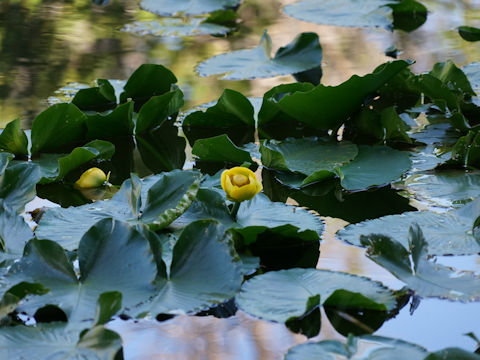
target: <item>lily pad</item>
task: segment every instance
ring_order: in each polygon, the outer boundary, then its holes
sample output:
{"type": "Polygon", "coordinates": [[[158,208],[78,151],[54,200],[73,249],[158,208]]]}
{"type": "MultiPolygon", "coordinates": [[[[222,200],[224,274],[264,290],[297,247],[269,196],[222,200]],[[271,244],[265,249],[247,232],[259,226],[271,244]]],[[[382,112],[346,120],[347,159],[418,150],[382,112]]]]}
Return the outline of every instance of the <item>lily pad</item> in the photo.
{"type": "Polygon", "coordinates": [[[370,234],[382,234],[403,245],[408,250],[408,229],[413,223],[417,223],[421,227],[424,234],[427,239],[429,251],[431,255],[458,255],[475,254],[480,252],[480,242],[474,237],[473,232],[474,221],[480,214],[480,201],[478,200],[459,209],[440,214],[431,211],[409,212],[397,215],[390,215],[375,219],[366,221],[348,226],[337,233],[338,237],[343,240],[355,245],[361,245],[360,237],[370,234]]]}
{"type": "Polygon", "coordinates": [[[141,200],[132,202],[132,194],[139,191],[134,185],[132,189],[132,180],[125,181],[121,188],[112,199],[97,202],[76,207],[48,209],[42,217],[35,231],[36,236],[40,239],[47,239],[56,241],[68,250],[76,249],[81,238],[90,227],[100,220],[111,217],[120,220],[148,224],[153,228],[160,228],[167,225],[183,213],[193,200],[198,189],[197,177],[200,175],[194,171],[173,171],[144,179],[141,184],[141,200]],[[139,218],[138,203],[142,204],[142,214],[139,218]]]}
{"type": "Polygon", "coordinates": [[[358,152],[357,146],[349,142],[337,142],[314,138],[304,138],[300,139],[287,139],[283,142],[273,141],[265,141],[260,148],[262,156],[262,164],[267,167],[278,170],[297,172],[306,176],[301,185],[305,185],[309,183],[317,181],[327,177],[331,177],[335,175],[335,168],[339,167],[347,163],[356,157],[358,152]]]}
{"type": "Polygon", "coordinates": [[[228,27],[217,24],[205,22],[205,18],[201,17],[197,18],[190,17],[186,19],[174,18],[167,18],[149,21],[137,21],[131,24],[127,24],[122,30],[131,33],[142,36],[147,35],[171,37],[197,36],[200,35],[225,35],[232,30],[228,27]]]}
{"type": "Polygon", "coordinates": [[[423,360],[428,353],[424,348],[398,339],[394,339],[377,336],[366,335],[355,338],[349,337],[347,343],[345,344],[337,340],[324,340],[319,342],[302,344],[291,348],[287,354],[284,360],[308,360],[312,359],[333,360],[338,359],[338,356],[349,358],[353,357],[364,360],[401,360],[405,359],[414,360],[423,360]]]}
{"type": "Polygon", "coordinates": [[[267,78],[276,76],[294,74],[315,68],[321,65],[322,55],[322,49],[319,43],[318,35],[314,33],[302,33],[295,38],[292,42],[278,50],[273,58],[271,56],[271,50],[272,46],[271,39],[266,30],[263,35],[259,46],[252,49],[239,50],[228,53],[215,56],[201,63],[197,67],[197,72],[202,76],[207,76],[219,74],[226,74],[220,79],[227,80],[236,80],[262,78],[267,78]]]}
{"type": "Polygon", "coordinates": [[[200,1],[196,0],[164,0],[160,1],[156,0],[142,0],[140,3],[141,8],[147,11],[163,16],[171,16],[179,14],[186,15],[196,15],[209,13],[218,10],[230,8],[238,6],[241,2],[241,0],[204,0],[200,1]]]}
{"type": "Polygon", "coordinates": [[[37,309],[47,304],[57,305],[64,311],[68,318],[70,323],[77,323],[92,320],[95,314],[95,304],[99,295],[106,291],[121,291],[123,296],[123,306],[132,306],[148,298],[153,288],[152,284],[156,273],[156,267],[149,242],[142,234],[125,223],[110,219],[104,219],[89,229],[83,237],[79,245],[78,254],[80,277],[76,275],[73,265],[68,259],[62,248],[54,242],[49,240],[31,240],[26,246],[23,258],[14,264],[7,275],[7,281],[25,281],[41,283],[50,290],[46,295],[32,297],[21,307],[26,311],[33,312],[37,309]]]}
{"type": "Polygon", "coordinates": [[[431,203],[432,205],[444,207],[453,207],[458,208],[471,201],[479,197],[480,193],[480,172],[468,172],[457,170],[452,170],[447,172],[440,172],[433,174],[420,174],[409,177],[405,182],[408,191],[414,195],[418,199],[431,203]]]}
{"type": "Polygon", "coordinates": [[[249,152],[241,149],[232,142],[227,135],[220,135],[215,137],[204,139],[200,139],[196,141],[192,149],[192,154],[198,157],[198,159],[202,161],[231,163],[240,165],[246,162],[253,164],[254,162],[251,158],[249,152]]]}
{"type": "Polygon", "coordinates": [[[465,302],[480,300],[480,277],[470,272],[458,272],[451,268],[436,263],[429,258],[427,244],[420,227],[416,223],[410,227],[408,239],[408,250],[400,243],[386,236],[374,234],[360,237],[362,245],[367,246],[367,256],[374,261],[389,271],[395,276],[402,281],[420,297],[436,297],[465,302]]]}
{"type": "Polygon", "coordinates": [[[407,153],[403,152],[384,146],[359,146],[359,153],[356,158],[339,169],[342,187],[348,190],[358,190],[365,189],[369,187],[387,184],[401,177],[411,167],[412,163],[407,153]]]}
{"type": "Polygon", "coordinates": [[[5,129],[0,133],[0,150],[12,153],[12,154],[21,156],[28,155],[28,141],[27,137],[25,133],[21,128],[19,119],[15,119],[6,125],[5,129]]]}
{"type": "Polygon", "coordinates": [[[4,205],[12,209],[18,213],[22,212],[29,201],[33,200],[36,194],[36,184],[40,181],[41,175],[40,169],[37,165],[30,163],[20,162],[9,165],[0,175],[0,199],[3,199],[4,205]]]}
{"type": "Polygon", "coordinates": [[[314,23],[339,26],[362,27],[381,27],[387,29],[391,29],[393,20],[392,9],[386,6],[393,1],[389,0],[330,0],[319,2],[315,0],[303,0],[287,6],[284,8],[284,12],[288,15],[301,20],[314,23]]]}
{"type": "MultiPolygon", "coordinates": [[[[343,298],[348,300],[349,306],[354,307],[384,311],[392,310],[397,304],[392,292],[379,283],[366,278],[344,273],[335,272],[327,270],[307,269],[296,269],[274,271],[259,275],[245,282],[240,293],[236,298],[239,308],[256,317],[279,322],[284,322],[301,316],[312,309],[308,304],[315,307],[329,301],[330,296],[334,295],[339,290],[352,294],[343,298]],[[316,303],[312,303],[313,298],[316,298],[316,303]]],[[[343,297],[334,297],[339,300],[343,297]]]]}
{"type": "Polygon", "coordinates": [[[480,41],[480,29],[475,27],[467,26],[461,26],[457,28],[459,35],[465,40],[471,42],[480,41]]]}

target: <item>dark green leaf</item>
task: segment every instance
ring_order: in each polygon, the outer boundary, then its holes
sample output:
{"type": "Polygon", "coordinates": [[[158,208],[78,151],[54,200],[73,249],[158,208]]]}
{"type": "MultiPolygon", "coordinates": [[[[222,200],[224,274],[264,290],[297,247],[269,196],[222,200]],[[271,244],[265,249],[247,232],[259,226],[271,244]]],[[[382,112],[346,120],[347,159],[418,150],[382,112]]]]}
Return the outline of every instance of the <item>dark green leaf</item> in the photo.
{"type": "Polygon", "coordinates": [[[109,292],[105,292],[101,294],[98,299],[94,322],[94,326],[102,325],[110,321],[110,320],[122,307],[122,293],[117,291],[113,291],[109,292]]]}
{"type": "Polygon", "coordinates": [[[68,104],[64,103],[51,106],[36,117],[32,125],[31,137],[32,143],[31,153],[34,154],[38,152],[60,152],[68,148],[72,148],[84,139],[86,134],[86,127],[85,122],[87,117],[73,104],[68,104]]]}
{"type": "Polygon", "coordinates": [[[480,39],[480,29],[475,27],[465,26],[461,26],[457,28],[459,34],[464,40],[472,42],[479,41],[480,39]]]}
{"type": "Polygon", "coordinates": [[[133,131],[134,125],[132,118],[133,112],[133,102],[129,102],[119,106],[109,113],[101,114],[99,113],[86,117],[87,137],[90,139],[108,139],[125,135],[131,135],[133,131]]]}
{"type": "Polygon", "coordinates": [[[325,86],[320,84],[312,90],[308,91],[298,91],[290,95],[286,95],[278,101],[278,105],[281,110],[297,120],[312,127],[325,130],[338,128],[351,116],[360,109],[367,96],[375,92],[383,85],[398,73],[407,67],[410,63],[403,61],[395,61],[389,63],[381,64],[374,72],[363,77],[359,77],[355,75],[345,82],[337,86],[325,86]]]}
{"type": "Polygon", "coordinates": [[[25,133],[21,128],[19,119],[15,119],[7,124],[4,130],[0,134],[0,150],[9,152],[17,156],[23,156],[28,155],[28,141],[27,137],[25,133]]]}
{"type": "Polygon", "coordinates": [[[426,7],[422,4],[414,0],[398,0],[387,5],[393,10],[393,29],[400,29],[405,31],[410,32],[416,29],[425,23],[427,19],[428,11],[426,7]]]}
{"type": "Polygon", "coordinates": [[[225,89],[221,96],[214,105],[209,107],[204,111],[200,110],[189,114],[185,118],[182,125],[183,130],[192,147],[196,140],[215,136],[225,134],[231,138],[235,144],[240,145],[254,140],[255,121],[254,118],[254,109],[250,101],[240,93],[233,90],[225,89]]]}
{"type": "Polygon", "coordinates": [[[248,163],[253,164],[254,162],[251,158],[249,152],[243,150],[238,147],[231,141],[227,135],[220,135],[215,137],[204,139],[200,139],[196,141],[192,149],[192,154],[196,155],[201,161],[216,162],[221,162],[240,165],[244,163],[248,163]]]}
{"type": "Polygon", "coordinates": [[[318,35],[314,33],[302,33],[295,38],[291,43],[279,49],[273,58],[271,56],[271,39],[266,30],[263,35],[259,46],[252,49],[237,50],[230,53],[221,54],[206,60],[197,66],[197,72],[202,76],[207,76],[227,73],[221,78],[225,80],[236,80],[273,77],[275,76],[293,74],[316,68],[321,64],[322,54],[322,49],[319,43],[318,35]]]}
{"type": "Polygon", "coordinates": [[[428,257],[427,243],[418,225],[414,224],[410,229],[409,238],[409,245],[410,251],[406,250],[401,243],[397,242],[386,236],[374,234],[360,237],[362,245],[368,246],[367,253],[368,257],[386,269],[403,282],[419,296],[424,297],[437,297],[466,302],[480,299],[480,278],[473,273],[467,272],[457,272],[453,269],[431,261],[428,257]]]}
{"type": "Polygon", "coordinates": [[[102,79],[98,79],[97,82],[98,86],[96,87],[81,89],[76,93],[74,99],[73,97],[72,103],[82,110],[86,110],[103,111],[111,108],[115,106],[116,102],[116,97],[114,88],[108,80],[102,79]]]}

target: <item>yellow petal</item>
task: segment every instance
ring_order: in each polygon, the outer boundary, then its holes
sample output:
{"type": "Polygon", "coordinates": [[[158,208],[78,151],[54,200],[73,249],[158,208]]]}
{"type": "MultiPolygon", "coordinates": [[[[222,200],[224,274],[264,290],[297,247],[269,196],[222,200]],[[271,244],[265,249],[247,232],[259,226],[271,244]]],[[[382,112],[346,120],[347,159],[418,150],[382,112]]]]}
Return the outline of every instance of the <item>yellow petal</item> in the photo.
{"type": "Polygon", "coordinates": [[[75,183],[75,186],[82,188],[93,188],[98,187],[103,185],[107,178],[104,172],[100,169],[95,167],[96,168],[91,168],[85,171],[75,183]]]}

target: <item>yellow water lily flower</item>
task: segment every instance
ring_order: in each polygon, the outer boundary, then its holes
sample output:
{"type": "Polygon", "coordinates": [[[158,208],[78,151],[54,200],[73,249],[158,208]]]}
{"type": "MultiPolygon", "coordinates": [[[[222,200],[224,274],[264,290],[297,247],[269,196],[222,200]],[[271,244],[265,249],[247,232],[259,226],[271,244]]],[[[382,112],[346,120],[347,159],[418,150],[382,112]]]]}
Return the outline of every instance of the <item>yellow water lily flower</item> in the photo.
{"type": "Polygon", "coordinates": [[[233,167],[233,168],[223,171],[221,178],[221,185],[226,194],[227,200],[239,202],[251,199],[263,189],[262,184],[257,179],[253,171],[244,167],[233,167]]]}
{"type": "Polygon", "coordinates": [[[108,179],[107,175],[99,168],[94,167],[89,169],[85,171],[75,183],[75,186],[82,188],[94,188],[102,186],[108,179]]]}

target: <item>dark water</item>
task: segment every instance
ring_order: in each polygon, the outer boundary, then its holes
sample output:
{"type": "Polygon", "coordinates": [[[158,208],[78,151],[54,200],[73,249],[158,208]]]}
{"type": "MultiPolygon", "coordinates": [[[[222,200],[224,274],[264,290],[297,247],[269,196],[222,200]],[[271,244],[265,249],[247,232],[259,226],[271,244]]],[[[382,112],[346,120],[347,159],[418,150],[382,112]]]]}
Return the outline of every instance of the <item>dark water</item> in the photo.
{"type": "MultiPolygon", "coordinates": [[[[462,41],[454,28],[463,25],[480,26],[480,1],[423,1],[430,11],[427,22],[419,29],[411,33],[314,25],[289,18],[281,13],[281,6],[293,1],[267,0],[245,0],[239,11],[241,22],[238,32],[227,39],[205,36],[182,38],[139,37],[120,30],[134,21],[153,19],[152,15],[138,9],[137,1],[113,0],[106,6],[93,5],[90,0],[54,1],[2,0],[0,7],[0,127],[18,116],[27,127],[37,114],[48,106],[47,98],[55,96],[58,89],[70,83],[90,84],[95,78],[126,79],[142,63],[158,63],[167,66],[176,74],[186,99],[186,108],[216,99],[225,88],[232,88],[250,96],[260,96],[274,85],[294,80],[289,76],[250,81],[222,81],[215,78],[200,78],[194,71],[195,64],[209,57],[230,50],[256,46],[264,28],[269,30],[275,48],[290,42],[297,33],[305,31],[318,32],[324,51],[323,84],[338,84],[354,74],[365,74],[389,59],[383,52],[392,44],[402,51],[400,57],[416,60],[412,70],[417,72],[428,71],[435,62],[451,59],[461,66],[480,60],[480,44],[462,41]]],[[[241,314],[233,318],[222,320],[209,317],[192,319],[183,317],[163,323],[141,322],[137,324],[117,322],[111,326],[124,336],[127,359],[161,359],[163,348],[172,358],[207,359],[279,359],[291,345],[307,340],[302,336],[292,334],[284,326],[265,322],[241,314]]],[[[433,351],[450,346],[458,346],[474,351],[475,343],[462,334],[472,331],[480,335],[480,303],[463,304],[430,299],[422,301],[412,317],[407,305],[396,318],[385,323],[376,334],[394,337],[417,343],[433,351]]],[[[383,282],[394,289],[403,285],[387,272],[367,259],[362,250],[344,244],[334,238],[333,232],[345,224],[330,218],[318,267],[364,275],[383,282]]],[[[439,259],[444,263],[462,269],[480,272],[480,259],[473,257],[439,259]]],[[[324,316],[321,334],[315,339],[344,339],[328,323],[324,316]]]]}

